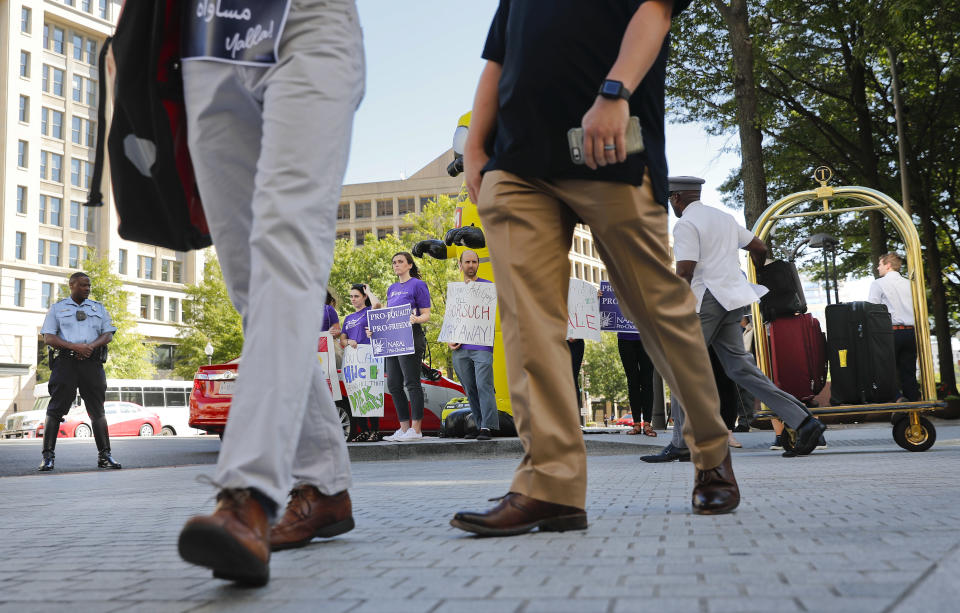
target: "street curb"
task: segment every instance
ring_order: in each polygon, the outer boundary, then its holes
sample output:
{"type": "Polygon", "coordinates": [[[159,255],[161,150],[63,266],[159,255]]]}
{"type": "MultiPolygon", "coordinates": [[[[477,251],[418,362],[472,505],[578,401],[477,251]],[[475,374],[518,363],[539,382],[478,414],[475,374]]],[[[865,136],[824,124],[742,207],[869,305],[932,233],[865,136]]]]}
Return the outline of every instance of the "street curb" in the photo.
{"type": "MultiPolygon", "coordinates": [[[[437,442],[419,443],[410,442],[400,443],[362,443],[348,444],[350,462],[396,460],[423,460],[433,458],[456,459],[505,458],[520,458],[523,454],[522,444],[518,438],[505,438],[486,441],[480,441],[457,439],[441,439],[437,442]]],[[[654,445],[642,445],[622,442],[587,440],[585,442],[588,455],[604,456],[613,455],[642,455],[659,453],[663,447],[654,445]]]]}

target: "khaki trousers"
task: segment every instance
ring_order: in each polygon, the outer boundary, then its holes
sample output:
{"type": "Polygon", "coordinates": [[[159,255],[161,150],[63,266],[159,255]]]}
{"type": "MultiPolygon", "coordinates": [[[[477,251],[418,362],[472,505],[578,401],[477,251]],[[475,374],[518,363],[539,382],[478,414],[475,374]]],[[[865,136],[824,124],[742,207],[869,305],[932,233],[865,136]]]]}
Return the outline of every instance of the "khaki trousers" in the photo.
{"type": "Polygon", "coordinates": [[[512,491],[557,504],[586,508],[586,458],[567,343],[567,297],[570,274],[569,251],[575,224],[581,221],[590,227],[624,314],[634,321],[651,360],[688,412],[683,432],[696,467],[706,469],[719,465],[727,455],[727,430],[720,417],[719,400],[690,285],[674,274],[668,244],[667,211],[654,201],[648,176],[641,187],[601,181],[524,179],[504,171],[488,171],[483,178],[478,205],[495,274],[514,418],[525,452],[511,485],[512,491]]]}

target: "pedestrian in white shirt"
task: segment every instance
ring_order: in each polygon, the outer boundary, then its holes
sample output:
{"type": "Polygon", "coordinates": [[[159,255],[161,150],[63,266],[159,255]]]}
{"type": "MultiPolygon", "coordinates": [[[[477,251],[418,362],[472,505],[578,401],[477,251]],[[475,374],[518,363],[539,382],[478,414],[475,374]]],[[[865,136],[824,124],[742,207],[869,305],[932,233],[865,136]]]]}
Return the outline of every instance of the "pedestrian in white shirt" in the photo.
{"type": "MultiPolygon", "coordinates": [[[[788,393],[777,388],[757,367],[753,357],[744,347],[740,323],[747,307],[760,297],[740,272],[739,249],[747,250],[757,266],[763,266],[768,250],[762,241],[736,222],[731,215],[702,203],[699,199],[703,180],[695,177],[670,177],[670,202],[679,220],[674,229],[674,250],[677,274],[689,282],[697,301],[697,309],[705,341],[715,352],[728,377],[766,404],[790,427],[797,431],[796,452],[784,455],[806,455],[816,447],[825,426],[811,414],[804,404],[788,393]]],[[[679,434],[684,420],[683,407],[672,397],[671,404],[674,421],[674,438],[665,453],[641,458],[645,461],[660,462],[671,460],[670,454],[683,454],[685,443],[679,434]]]]}
{"type": "Polygon", "coordinates": [[[916,378],[917,350],[914,327],[915,323],[914,316],[911,283],[899,273],[904,263],[903,258],[895,253],[887,253],[879,258],[877,269],[879,276],[870,286],[868,297],[869,302],[886,306],[891,316],[893,327],[897,369],[900,380],[902,398],[912,401],[920,400],[920,393],[916,378]]]}

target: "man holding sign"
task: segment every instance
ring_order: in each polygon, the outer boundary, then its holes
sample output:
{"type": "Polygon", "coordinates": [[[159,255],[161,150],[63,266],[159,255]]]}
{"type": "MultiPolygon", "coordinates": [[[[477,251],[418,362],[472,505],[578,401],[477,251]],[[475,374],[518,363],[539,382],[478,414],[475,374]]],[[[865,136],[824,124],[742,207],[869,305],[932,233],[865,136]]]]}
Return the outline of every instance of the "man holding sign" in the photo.
{"type": "MultiPolygon", "coordinates": [[[[463,438],[475,438],[481,441],[490,440],[492,431],[499,430],[499,417],[495,397],[493,373],[493,335],[496,302],[494,292],[494,302],[492,310],[489,306],[480,305],[467,309],[458,309],[448,296],[446,316],[458,321],[473,320],[474,325],[450,325],[451,336],[473,330],[478,332],[469,335],[475,344],[448,342],[449,347],[453,350],[453,365],[468,397],[471,412],[479,430],[476,434],[468,434],[463,438]]],[[[478,278],[479,259],[478,254],[471,250],[465,250],[460,254],[459,263],[464,283],[468,285],[474,282],[491,283],[488,279],[478,278]]],[[[448,325],[445,317],[442,341],[447,339],[448,325]]]]}

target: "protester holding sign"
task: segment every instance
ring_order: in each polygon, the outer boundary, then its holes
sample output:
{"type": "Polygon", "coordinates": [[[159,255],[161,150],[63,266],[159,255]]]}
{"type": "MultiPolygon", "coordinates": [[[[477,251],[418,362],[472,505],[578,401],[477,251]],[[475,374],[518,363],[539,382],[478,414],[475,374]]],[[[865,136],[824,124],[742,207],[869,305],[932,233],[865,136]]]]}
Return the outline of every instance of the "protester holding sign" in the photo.
{"type": "MultiPolygon", "coordinates": [[[[181,65],[190,154],[197,185],[230,298],[244,322],[243,356],[216,469],[210,482],[220,488],[214,513],[189,519],[179,537],[179,552],[185,561],[212,569],[214,576],[254,587],[268,583],[270,551],[305,546],[316,536],[330,537],[353,529],[350,464],[339,418],[316,353],[326,287],[331,269],[337,209],[346,166],[354,114],[364,92],[364,56],[359,18],[354,2],[295,2],[279,0],[224,6],[211,0],[200,3],[175,3],[183,8],[183,63],[170,61],[169,90],[176,91],[176,67],[181,65]],[[270,524],[290,492],[288,507],[271,529],[270,524]]],[[[128,148],[148,175],[155,145],[131,136],[128,148]]]]}
{"type": "MultiPolygon", "coordinates": [[[[342,323],[340,339],[341,347],[345,348],[350,347],[355,348],[359,345],[369,344],[370,340],[366,335],[367,323],[367,309],[374,305],[381,306],[374,296],[372,303],[370,290],[366,284],[352,284],[349,294],[349,298],[355,312],[346,316],[342,323]]],[[[351,418],[353,434],[347,442],[375,442],[381,440],[379,429],[379,417],[359,417],[352,414],[351,418]]]]}
{"type": "MultiPolygon", "coordinates": [[[[493,367],[493,321],[495,310],[494,304],[494,311],[480,309],[481,315],[486,314],[485,320],[489,322],[490,336],[489,345],[469,344],[454,342],[447,343],[453,351],[452,359],[454,368],[466,392],[478,432],[466,434],[464,438],[475,438],[481,441],[490,440],[492,431],[499,430],[499,418],[494,390],[493,367]]],[[[478,277],[479,257],[475,251],[465,250],[460,254],[459,265],[465,285],[473,282],[484,283],[492,283],[488,280],[478,277]]],[[[447,314],[451,312],[451,303],[448,297],[447,314]]]]}
{"type": "Polygon", "coordinates": [[[422,438],[421,428],[424,408],[424,395],[420,379],[422,361],[426,348],[426,339],[422,324],[430,319],[431,298],[427,285],[422,279],[411,254],[406,252],[399,252],[392,257],[392,267],[399,280],[390,286],[387,293],[387,307],[409,305],[411,309],[410,322],[413,328],[414,354],[386,358],[387,386],[397,412],[400,428],[384,440],[392,441],[408,441],[422,438]]]}

